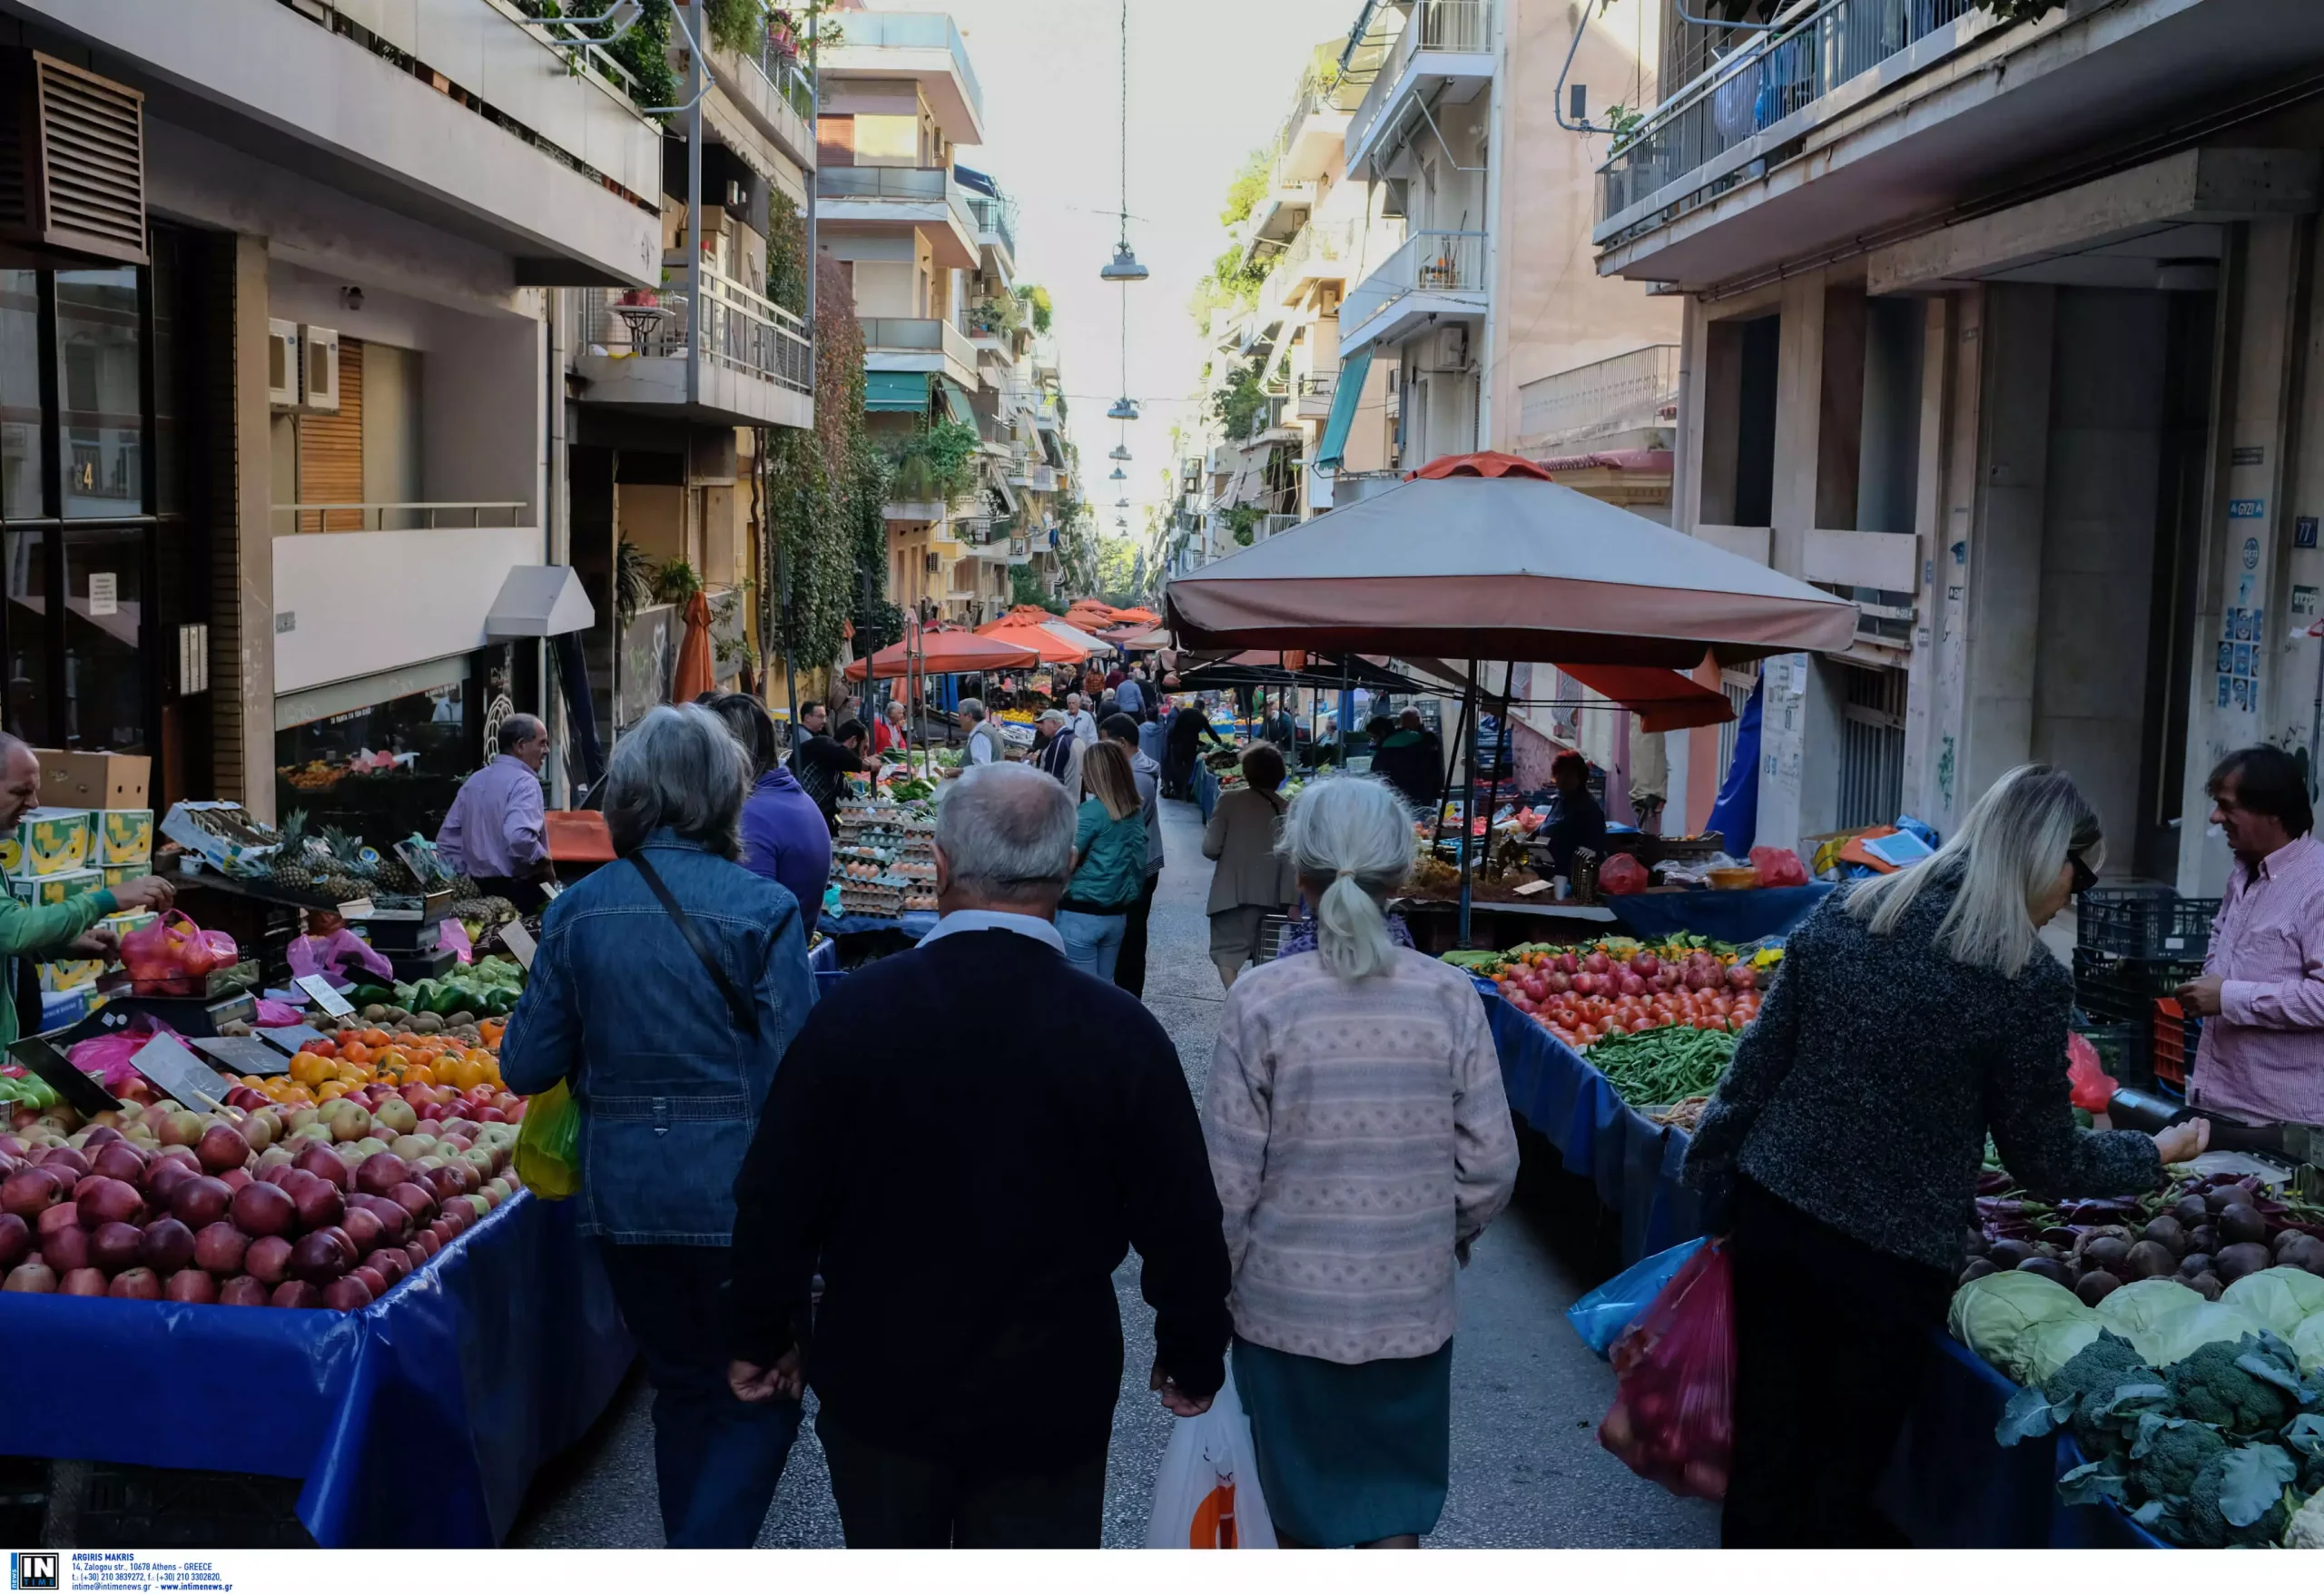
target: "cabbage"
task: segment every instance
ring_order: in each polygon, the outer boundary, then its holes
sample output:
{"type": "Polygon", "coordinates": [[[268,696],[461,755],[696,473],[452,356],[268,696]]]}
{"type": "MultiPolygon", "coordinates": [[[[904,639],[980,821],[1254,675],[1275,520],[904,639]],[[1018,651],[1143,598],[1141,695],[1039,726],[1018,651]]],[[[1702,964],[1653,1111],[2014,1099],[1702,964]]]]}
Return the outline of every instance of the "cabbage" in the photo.
{"type": "Polygon", "coordinates": [[[2152,1330],[2159,1323],[2203,1303],[2202,1295],[2173,1278],[2165,1276],[2143,1279],[2123,1285],[2102,1299],[2096,1310],[2098,1317],[2121,1335],[2137,1344],[2140,1335],[2152,1330]]]}
{"type": "Polygon", "coordinates": [[[2239,1342],[2244,1335],[2262,1333],[2260,1324],[2244,1313],[2224,1302],[2210,1303],[2198,1296],[2194,1306],[2187,1312],[2167,1317],[2142,1336],[2133,1336],[2133,1344],[2144,1360],[2156,1368],[2166,1368],[2213,1342],[2239,1342]]]}
{"type": "MultiPolygon", "coordinates": [[[[2065,1286],[2029,1272],[2010,1270],[1991,1274],[1963,1285],[1955,1295],[1948,1314],[1948,1327],[1954,1337],[2021,1384],[2030,1383],[2026,1361],[2037,1349],[2025,1344],[2035,1331],[2053,1323],[2087,1324],[2093,1332],[2057,1360],[2060,1364],[2097,1335],[2097,1315],[2065,1286]]],[[[2044,1361],[2059,1348],[2055,1342],[2045,1342],[2037,1350],[2044,1361]]]]}
{"type": "Polygon", "coordinates": [[[2225,1287],[2221,1299],[2288,1341],[2305,1320],[2324,1311],[2324,1278],[2307,1273],[2304,1269],[2278,1266],[2250,1275],[2225,1287]]]}
{"type": "MultiPolygon", "coordinates": [[[[2324,1375],[2324,1312],[2311,1316],[2299,1327],[2290,1338],[2290,1344],[2298,1359],[2299,1371],[2305,1376],[2324,1375]]],[[[2324,1492],[2319,1492],[2319,1500],[2324,1500],[2324,1492]]]]}
{"type": "Polygon", "coordinates": [[[2015,1366],[2009,1370],[2021,1384],[2045,1385],[2066,1363],[2105,1333],[2093,1314],[2086,1318],[2063,1318],[2034,1326],[2019,1338],[2012,1357],[2015,1366]]]}

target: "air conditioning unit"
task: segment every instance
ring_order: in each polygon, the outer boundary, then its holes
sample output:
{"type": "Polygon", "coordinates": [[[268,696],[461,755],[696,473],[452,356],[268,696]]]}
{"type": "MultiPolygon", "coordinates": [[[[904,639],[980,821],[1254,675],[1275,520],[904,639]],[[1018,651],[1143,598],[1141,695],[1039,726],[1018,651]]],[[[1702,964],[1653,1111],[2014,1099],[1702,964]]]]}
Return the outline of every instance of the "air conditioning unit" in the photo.
{"type": "Polygon", "coordinates": [[[38,51],[13,47],[0,53],[0,242],[31,255],[10,263],[72,267],[99,262],[147,265],[143,162],[143,93],[38,51]]]}
{"type": "Polygon", "coordinates": [[[282,409],[297,409],[300,399],[300,330],[297,324],[281,320],[269,320],[267,347],[269,406],[282,409]]]}
{"type": "Polygon", "coordinates": [[[1463,323],[1457,323],[1439,330],[1434,353],[1434,369],[1443,371],[1460,371],[1466,369],[1469,358],[1470,340],[1469,328],[1463,323]]]}
{"type": "Polygon", "coordinates": [[[340,408],[339,334],[335,329],[302,324],[297,330],[301,377],[299,401],[302,409],[311,412],[336,413],[340,408]]]}

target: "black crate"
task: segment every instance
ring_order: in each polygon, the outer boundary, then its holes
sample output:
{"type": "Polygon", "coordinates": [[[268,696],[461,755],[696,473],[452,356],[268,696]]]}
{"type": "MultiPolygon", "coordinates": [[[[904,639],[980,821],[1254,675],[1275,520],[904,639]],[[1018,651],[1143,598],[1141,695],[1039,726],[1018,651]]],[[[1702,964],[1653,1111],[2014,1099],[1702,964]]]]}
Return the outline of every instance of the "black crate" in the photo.
{"type": "Polygon", "coordinates": [[[2181,897],[2173,889],[2159,886],[2096,887],[2082,894],[2077,908],[2078,945],[2124,959],[2191,960],[2200,965],[2207,950],[2211,929],[2221,901],[2218,899],[2181,897]]]}
{"type": "Polygon", "coordinates": [[[75,1547],[90,1549],[306,1549],[315,1544],[295,1512],[303,1481],[262,1475],[100,1463],[92,1465],[57,1464],[82,1472],[70,1527],[75,1547]]]}
{"type": "Polygon", "coordinates": [[[2130,1023],[2102,1025],[2077,1021],[2072,1028],[2084,1037],[2097,1052],[2106,1071],[2120,1086],[2151,1088],[2153,1079],[2151,1063],[2151,1027],[2130,1023]]]}
{"type": "Polygon", "coordinates": [[[2077,1005],[2098,1025],[2135,1024],[2142,1028],[2151,1027],[2152,999],[2171,995],[2179,985],[2201,974],[2201,960],[2120,958],[2083,946],[2074,950],[2073,965],[2077,1005]]]}

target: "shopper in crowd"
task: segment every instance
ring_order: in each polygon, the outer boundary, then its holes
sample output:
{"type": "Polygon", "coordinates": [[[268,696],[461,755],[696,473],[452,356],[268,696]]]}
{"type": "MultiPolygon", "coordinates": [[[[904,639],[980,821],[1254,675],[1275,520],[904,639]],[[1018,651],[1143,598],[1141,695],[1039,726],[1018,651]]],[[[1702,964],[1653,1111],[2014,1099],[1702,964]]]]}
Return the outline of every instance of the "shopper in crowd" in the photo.
{"type": "Polygon", "coordinates": [[[976,698],[964,698],[958,704],[957,716],[965,734],[960,765],[947,774],[957,774],[958,771],[1007,761],[1007,744],[999,728],[990,718],[983,702],[976,698]]]}
{"type": "Polygon", "coordinates": [[[1202,704],[1196,700],[1178,706],[1172,717],[1166,734],[1165,792],[1176,798],[1191,798],[1195,770],[1206,741],[1216,741],[1202,704]]]}
{"type": "Polygon", "coordinates": [[[1910,1355],[1945,1313],[1988,1134],[2013,1177],[2037,1195],[2120,1195],[2150,1189],[2209,1141],[2201,1120],[2155,1135],[2078,1130],[2071,1110],[2065,1056],[2073,981],[2039,939],[2039,930],[2097,877],[2104,848],[2095,814],[2063,772],[2034,764],[2009,771],[1977,802],[1953,839],[1918,867],[1840,889],[1789,940],[1780,971],[1692,1139],[1683,1177],[1705,1195],[1713,1229],[1729,1235],[1738,1352],[1734,1448],[1721,1532],[1727,1545],[1784,1547],[1901,1543],[1872,1498],[1918,1383],[1910,1355]],[[1811,1400],[1824,1421],[1800,1422],[1811,1400]]]}
{"type": "Polygon", "coordinates": [[[1242,968],[1256,952],[1261,922],[1266,916],[1283,914],[1295,900],[1295,885],[1290,864],[1279,850],[1285,804],[1278,791],[1287,773],[1283,753],[1267,743],[1253,743],[1241,756],[1245,787],[1222,793],[1204,832],[1203,853],[1216,862],[1207,903],[1210,955],[1225,987],[1233,988],[1242,968]]]}
{"type": "Polygon", "coordinates": [[[1555,756],[1551,770],[1556,795],[1541,832],[1550,850],[1553,873],[1571,877],[1576,849],[1586,849],[1602,856],[1606,847],[1607,822],[1603,809],[1589,790],[1590,764],[1580,752],[1566,750],[1555,756]]]}
{"type": "Polygon", "coordinates": [[[1075,778],[1076,784],[1068,784],[1068,791],[1078,796],[1078,768],[1073,758],[1075,736],[1070,719],[1064,712],[1052,708],[1042,712],[1036,722],[1034,762],[1041,771],[1065,784],[1069,775],[1075,778]]]}
{"type": "Polygon", "coordinates": [[[874,753],[885,755],[892,750],[900,755],[909,750],[910,743],[905,703],[901,697],[889,699],[874,729],[874,753]]]}
{"type": "Polygon", "coordinates": [[[815,804],[780,758],[776,729],[764,705],[750,694],[710,693],[696,700],[719,716],[749,759],[751,782],[740,821],[743,867],[763,879],[774,881],[791,892],[798,903],[803,933],[813,933],[830,876],[832,833],[815,804]]]}
{"type": "Polygon", "coordinates": [[[1120,661],[1118,659],[1112,663],[1103,677],[1103,690],[1110,692],[1118,691],[1124,681],[1128,679],[1128,674],[1120,661]]]}
{"type": "Polygon", "coordinates": [[[2206,787],[2213,802],[2209,822],[2221,828],[2234,858],[2223,901],[2212,926],[2202,976],[2177,989],[2183,1009],[2206,1018],[2190,1089],[2191,1103],[2254,1123],[2324,1124],[2324,850],[2312,836],[2313,816],[2305,772],[2291,754],[2263,744],[2232,753],[2212,771],[2206,787]]]}
{"type": "Polygon", "coordinates": [[[1310,785],[1290,808],[1282,846],[1317,931],[1314,950],[1276,958],[1232,986],[1214,1049],[1204,1120],[1232,1265],[1236,1388],[1250,1418],[1261,1488],[1278,1534],[1287,1545],[1411,1547],[1435,1527],[1448,1484],[1455,1267],[1513,1192],[1519,1153],[1488,1018],[1465,973],[1390,940],[1382,904],[1404,881],[1413,857],[1409,817],[1399,799],[1377,782],[1342,777],[1310,785]]]}
{"type": "Polygon", "coordinates": [[[1074,805],[1056,783],[1024,766],[971,769],[939,805],[936,839],[940,922],[913,950],[862,968],[820,1002],[785,1059],[738,1186],[737,1265],[730,1302],[731,1381],[751,1401],[797,1393],[797,1344],[813,1314],[803,1373],[819,1398],[818,1427],[848,1545],[857,1547],[1087,1547],[1099,1544],[1109,1439],[1124,1355],[1113,1274],[1131,1245],[1139,1253],[1157,1354],[1150,1382],[1175,1413],[1199,1413],[1223,1382],[1227,1267],[1216,1198],[1181,1064],[1162,1026],[1132,997],[1068,968],[1053,915],[1074,864],[1074,805]],[[1043,1022],[1030,1028],[996,993],[1038,993],[1043,1022]]]}
{"type": "Polygon", "coordinates": [[[1069,694],[1065,704],[1068,722],[1077,738],[1086,744],[1098,741],[1097,721],[1088,705],[1096,700],[1098,694],[1094,693],[1086,697],[1079,694],[1069,694]]]}
{"type": "Polygon", "coordinates": [[[1150,711],[1140,721],[1138,731],[1138,745],[1141,754],[1152,761],[1157,771],[1161,770],[1167,752],[1167,726],[1162,719],[1150,711]]]}
{"type": "Polygon", "coordinates": [[[1417,709],[1405,708],[1395,724],[1384,730],[1384,716],[1372,722],[1375,738],[1372,772],[1386,779],[1423,815],[1433,819],[1443,791],[1444,766],[1441,739],[1425,724],[1417,709]]]}
{"type": "MultiPolygon", "coordinates": [[[[13,892],[0,891],[0,959],[5,959],[6,987],[0,993],[0,1053],[19,1037],[44,1029],[42,999],[36,966],[44,961],[117,957],[118,932],[99,923],[105,916],[129,909],[166,913],[174,904],[175,883],[162,874],[147,874],[57,903],[36,905],[21,901],[13,892]]],[[[20,820],[40,806],[42,773],[37,754],[25,742],[0,732],[0,832],[12,832],[20,820]]]]}
{"type": "Polygon", "coordinates": [[[1105,683],[1103,674],[1094,662],[1085,668],[1080,682],[1081,689],[1088,700],[1094,702],[1103,689],[1105,683]]]}
{"type": "Polygon", "coordinates": [[[497,756],[464,783],[436,836],[439,856],[449,868],[472,879],[484,895],[502,897],[522,912],[531,913],[547,900],[542,882],[554,878],[546,836],[545,797],[539,773],[549,753],[549,736],[542,720],[521,713],[504,719],[496,734],[497,756]]]}
{"type": "Polygon", "coordinates": [[[1099,741],[1084,751],[1080,764],[1085,796],[1078,810],[1074,871],[1055,920],[1070,963],[1107,981],[1114,980],[1129,914],[1138,904],[1145,889],[1147,829],[1129,753],[1117,741],[1099,741]]]}
{"type": "Polygon", "coordinates": [[[1135,997],[1143,995],[1150,915],[1165,861],[1159,805],[1159,763],[1139,750],[1140,725],[1128,714],[1117,714],[1101,724],[1101,736],[1120,747],[1128,760],[1138,795],[1146,834],[1145,874],[1140,895],[1125,917],[1124,936],[1113,975],[1116,984],[1135,997]]]}
{"type": "Polygon", "coordinates": [[[825,735],[828,724],[828,709],[822,702],[810,699],[802,703],[793,732],[790,761],[795,775],[798,772],[799,749],[806,741],[825,735]]]}
{"type": "Polygon", "coordinates": [[[876,779],[881,763],[876,755],[866,756],[868,735],[862,723],[851,719],[839,724],[834,736],[812,738],[802,745],[793,761],[793,769],[800,784],[823,816],[828,831],[836,833],[838,800],[847,792],[847,776],[863,773],[876,779]]]}
{"type": "Polygon", "coordinates": [[[729,1389],[716,1305],[733,1261],[734,1185],[778,1063],[813,1001],[799,905],[793,893],[737,865],[748,766],[742,749],[715,714],[693,705],[655,708],[617,743],[605,785],[605,813],[616,857],[550,902],[526,989],[504,1034],[499,1065],[510,1088],[533,1097],[562,1080],[580,1112],[578,1230],[596,1242],[627,1331],[638,1344],[653,1383],[655,1466],[665,1533],[670,1546],[749,1547],[766,1513],[801,1415],[797,1401],[744,1403],[729,1389]]]}
{"type": "Polygon", "coordinates": [[[1147,712],[1143,676],[1143,666],[1139,666],[1123,680],[1116,689],[1118,712],[1142,722],[1147,712]]]}

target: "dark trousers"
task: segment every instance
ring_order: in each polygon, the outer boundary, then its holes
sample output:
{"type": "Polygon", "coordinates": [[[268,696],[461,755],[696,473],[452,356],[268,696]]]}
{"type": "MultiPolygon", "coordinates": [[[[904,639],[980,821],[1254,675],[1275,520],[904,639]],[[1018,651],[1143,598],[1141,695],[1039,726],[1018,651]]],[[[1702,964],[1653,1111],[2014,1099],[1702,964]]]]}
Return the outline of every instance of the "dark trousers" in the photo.
{"type": "Polygon", "coordinates": [[[521,914],[535,913],[547,900],[541,881],[533,877],[518,878],[489,877],[473,877],[480,895],[499,897],[507,901],[521,914]]]}
{"type": "Polygon", "coordinates": [[[1878,1512],[1872,1501],[1919,1387],[1926,1332],[1944,1318],[1952,1283],[1942,1271],[1878,1252],[1813,1219],[1747,1180],[1738,1178],[1731,1247],[1738,1363],[1734,1403],[1734,1451],[1722,1521],[1722,1543],[1729,1548],[1896,1547],[1905,1540],[1878,1512]]]}
{"type": "Polygon", "coordinates": [[[887,1451],[852,1439],[820,1415],[816,1429],[823,1448],[847,1547],[853,1549],[1097,1549],[1100,1543],[1106,1472],[1106,1450],[1048,1473],[1021,1473],[997,1470],[987,1464],[953,1465],[887,1451]]]}
{"type": "Polygon", "coordinates": [[[1118,988],[1141,999],[1145,981],[1149,919],[1161,876],[1158,871],[1146,876],[1140,895],[1125,917],[1125,933],[1117,959],[1114,981],[1118,988]]]}
{"type": "Polygon", "coordinates": [[[639,1346],[655,1391],[653,1412],[657,1485],[666,1543],[673,1548],[751,1548],[771,1504],[802,1415],[798,1402],[743,1403],[733,1394],[726,1379],[728,1359],[716,1332],[719,1290],[731,1270],[731,1248],[675,1245],[617,1245],[602,1243],[600,1247],[623,1321],[639,1346]]]}

